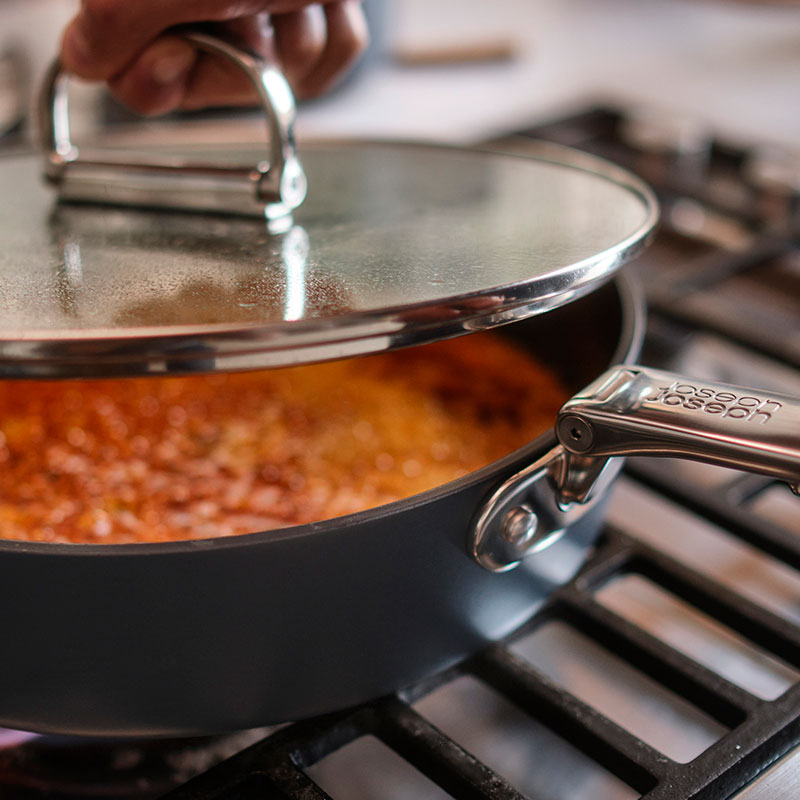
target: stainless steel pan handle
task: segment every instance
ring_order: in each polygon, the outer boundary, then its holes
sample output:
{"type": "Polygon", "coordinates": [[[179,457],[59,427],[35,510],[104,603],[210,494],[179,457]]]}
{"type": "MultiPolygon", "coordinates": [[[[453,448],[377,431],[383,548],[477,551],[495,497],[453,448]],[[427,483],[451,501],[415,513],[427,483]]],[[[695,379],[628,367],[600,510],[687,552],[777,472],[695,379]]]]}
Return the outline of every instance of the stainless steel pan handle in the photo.
{"type": "Polygon", "coordinates": [[[490,571],[501,572],[515,567],[523,558],[551,546],[604,495],[604,490],[622,466],[620,456],[635,455],[680,457],[754,472],[788,482],[796,493],[800,493],[800,398],[703,380],[637,366],[613,367],[562,406],[555,428],[560,444],[531,466],[511,476],[484,502],[468,534],[468,550],[475,561],[490,571]]]}
{"type": "Polygon", "coordinates": [[[291,89],[282,74],[259,56],[245,52],[215,37],[198,32],[183,32],[185,38],[202,50],[225,57],[239,67],[249,78],[255,89],[266,118],[268,142],[264,158],[251,166],[240,167],[222,163],[196,162],[174,157],[154,158],[144,161],[132,161],[128,154],[115,154],[109,151],[80,152],[70,139],[68,104],[68,76],[57,59],[45,78],[40,100],[40,126],[45,157],[45,176],[58,187],[59,197],[65,200],[251,215],[265,217],[281,230],[291,225],[291,211],[302,203],[307,189],[305,174],[295,152],[293,137],[295,105],[291,89]]]}
{"type": "Polygon", "coordinates": [[[610,457],[632,455],[679,457],[758,473],[787,482],[796,493],[800,493],[800,398],[692,378],[648,368],[620,366],[611,369],[564,405],[559,414],[556,428],[558,437],[567,454],[557,481],[562,503],[585,502],[591,494],[595,476],[610,457]]]}

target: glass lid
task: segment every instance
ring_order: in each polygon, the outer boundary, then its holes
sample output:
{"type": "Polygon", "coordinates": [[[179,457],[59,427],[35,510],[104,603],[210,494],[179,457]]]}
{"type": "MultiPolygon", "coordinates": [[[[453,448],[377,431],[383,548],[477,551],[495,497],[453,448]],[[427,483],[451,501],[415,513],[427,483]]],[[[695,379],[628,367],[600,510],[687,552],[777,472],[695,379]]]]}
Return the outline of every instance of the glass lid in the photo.
{"type": "MultiPolygon", "coordinates": [[[[0,158],[0,375],[8,377],[92,376],[259,368],[339,358],[429,341],[518,319],[549,310],[587,292],[612,275],[639,247],[654,225],[657,207],[644,184],[613,166],[573,153],[543,148],[540,157],[521,157],[431,146],[349,143],[305,147],[301,155],[309,186],[307,199],[276,227],[264,218],[57,202],[51,189],[42,182],[39,157],[0,158]]],[[[217,153],[219,158],[257,162],[258,150],[217,153]]]]}
{"type": "Polygon", "coordinates": [[[44,80],[39,113],[45,165],[35,156],[0,158],[0,377],[80,377],[264,368],[347,357],[435,340],[524,318],[569,302],[610,277],[641,245],[655,224],[657,210],[653,195],[640,181],[614,166],[574,152],[543,146],[540,153],[525,157],[431,146],[357,142],[308,146],[298,158],[293,145],[294,101],[287,82],[273,64],[203,31],[182,32],[196,47],[228,60],[249,78],[265,117],[267,139],[250,147],[139,152],[77,149],[70,138],[67,76],[56,59],[44,80]]]}

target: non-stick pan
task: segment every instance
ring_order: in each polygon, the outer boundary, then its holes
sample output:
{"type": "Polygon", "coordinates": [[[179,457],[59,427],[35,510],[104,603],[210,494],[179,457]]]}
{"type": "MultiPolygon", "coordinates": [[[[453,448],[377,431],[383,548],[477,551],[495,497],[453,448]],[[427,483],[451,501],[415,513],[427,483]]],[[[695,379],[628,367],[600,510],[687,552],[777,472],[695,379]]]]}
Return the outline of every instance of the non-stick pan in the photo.
{"type": "MultiPolygon", "coordinates": [[[[509,457],[456,482],[388,506],[313,525],[236,537],[152,545],[56,545],[0,541],[0,606],[5,610],[6,642],[0,664],[0,724],[16,728],[86,734],[161,735],[221,731],[298,718],[338,708],[390,691],[450,664],[518,626],[580,566],[601,522],[603,500],[568,527],[562,539],[503,575],[485,570],[470,555],[468,537],[487,498],[508,479],[554,450],[555,436],[552,430],[509,457]]],[[[624,361],[638,350],[642,309],[626,281],[620,280],[569,306],[506,328],[508,335],[541,355],[573,391],[615,361],[624,361]]]]}
{"type": "MultiPolygon", "coordinates": [[[[32,730],[109,735],[178,735],[249,727],[321,713],[388,692],[444,667],[517,627],[579,568],[601,525],[608,489],[588,493],[580,482],[599,471],[592,466],[575,472],[580,489],[574,491],[565,450],[552,430],[510,456],[460,480],[392,505],[317,524],[238,537],[153,545],[83,546],[0,542],[0,603],[6,611],[7,645],[0,663],[0,724],[32,730]],[[580,503],[559,495],[559,485],[580,495],[580,503]]],[[[710,433],[711,444],[689,456],[728,465],[759,458],[759,445],[743,440],[752,429],[761,433],[785,411],[790,418],[767,443],[779,467],[763,472],[797,480],[800,470],[797,415],[790,398],[683,379],[629,396],[639,368],[623,368],[599,382],[601,399],[614,430],[634,426],[641,407],[707,415],[728,427],[728,433],[710,433]],[[606,387],[627,393],[624,408],[606,387]]],[[[612,363],[630,361],[639,348],[644,309],[626,279],[621,279],[555,312],[511,325],[504,332],[532,349],[574,390],[612,363]]],[[[653,424],[614,451],[686,453],[686,431],[677,435],[653,424]]],[[[563,409],[557,424],[567,442],[603,415],[585,414],[581,393],[563,409]]],[[[603,448],[603,435],[595,432],[594,441],[603,448]]]]}
{"type": "MultiPolygon", "coordinates": [[[[760,471],[796,486],[800,480],[800,416],[797,399],[626,366],[637,352],[643,311],[624,279],[608,282],[645,241],[656,219],[652,195],[638,180],[607,164],[545,149],[535,160],[422,147],[323,148],[310,158],[312,178],[325,186],[296,211],[304,193],[303,171],[291,148],[291,107],[279,75],[251,61],[244,64],[266,96],[272,135],[266,161],[249,170],[166,161],[122,170],[118,159],[82,156],[71,142],[65,114],[56,114],[43,126],[48,136],[47,173],[65,200],[147,206],[147,211],[54,207],[43,189],[30,189],[31,162],[0,163],[7,196],[2,197],[0,275],[5,307],[0,322],[0,373],[11,379],[200,371],[264,366],[349,356],[502,325],[554,369],[574,394],[549,432],[510,456],[451,484],[368,512],[284,530],[156,545],[74,546],[0,541],[0,605],[6,614],[6,644],[0,663],[0,724],[23,729],[102,735],[181,735],[244,728],[317,714],[388,692],[444,667],[514,629],[580,566],[599,529],[610,483],[627,453],[677,455],[760,471]],[[220,202],[224,211],[259,214],[262,221],[220,220],[220,202]],[[203,216],[152,210],[181,204],[203,216]]],[[[55,68],[45,94],[50,109],[66,109],[63,76],[55,68]]],[[[241,66],[244,57],[221,48],[241,66]]]]}

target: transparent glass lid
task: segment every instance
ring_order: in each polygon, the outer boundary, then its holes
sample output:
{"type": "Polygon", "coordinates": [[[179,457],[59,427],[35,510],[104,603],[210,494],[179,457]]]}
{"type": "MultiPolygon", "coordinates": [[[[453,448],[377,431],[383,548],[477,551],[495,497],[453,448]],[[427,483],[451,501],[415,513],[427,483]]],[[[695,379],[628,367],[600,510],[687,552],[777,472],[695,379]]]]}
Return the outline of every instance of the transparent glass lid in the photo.
{"type": "MultiPolygon", "coordinates": [[[[0,159],[0,375],[8,377],[75,376],[248,369],[338,358],[428,341],[537,314],[581,296],[612,275],[639,248],[656,221],[656,205],[646,186],[620,169],[579,154],[544,147],[538,158],[415,145],[347,143],[305,147],[300,154],[309,181],[308,195],[283,233],[270,233],[264,219],[187,212],[59,203],[40,177],[41,161],[35,156],[0,159]]],[[[256,148],[210,155],[246,163],[258,159],[256,148]]]]}

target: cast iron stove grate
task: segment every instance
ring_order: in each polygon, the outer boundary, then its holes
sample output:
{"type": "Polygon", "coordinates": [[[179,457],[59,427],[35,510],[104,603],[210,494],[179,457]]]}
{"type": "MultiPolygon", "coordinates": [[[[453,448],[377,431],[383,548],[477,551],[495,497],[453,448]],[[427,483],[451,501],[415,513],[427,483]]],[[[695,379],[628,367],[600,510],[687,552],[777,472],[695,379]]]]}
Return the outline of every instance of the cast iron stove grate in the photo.
{"type": "Polygon", "coordinates": [[[548,605],[513,638],[517,639],[556,619],[574,628],[672,689],[729,729],[729,733],[690,762],[681,764],[667,757],[558,685],[513,653],[506,643],[494,646],[426,684],[357,709],[284,728],[169,795],[169,799],[277,797],[317,800],[330,797],[306,776],[305,769],[355,738],[370,735],[380,740],[455,798],[517,800],[526,797],[433,725],[412,707],[415,700],[444,683],[466,674],[486,683],[648,799],[723,798],[735,791],[800,740],[800,685],[796,684],[774,701],[764,701],[697,663],[603,606],[594,596],[597,589],[621,573],[636,573],[644,576],[795,665],[800,666],[799,629],[621,531],[609,526],[593,558],[573,582],[559,591],[548,605]]]}
{"type": "MultiPolygon", "coordinates": [[[[378,741],[430,781],[431,797],[505,800],[556,796],[531,784],[520,790],[425,716],[424,699],[466,678],[489,689],[618,779],[633,795],[649,798],[725,798],[733,794],[800,743],[800,615],[787,613],[697,566],[697,558],[688,560],[629,530],[624,517],[607,524],[596,551],[581,573],[511,638],[418,686],[356,709],[284,727],[169,794],[168,800],[267,797],[314,800],[355,797],[355,791],[323,789],[318,767],[330,755],[366,737],[378,741]],[[690,758],[672,758],[572,691],[522,655],[515,646],[554,624],[577,634],[700,711],[721,733],[690,758]],[[729,676],[730,670],[709,665],[601,599],[605,588],[633,575],[725,629],[732,636],[782,665],[789,676],[776,692],[754,692],[729,676]]],[[[651,114],[626,115],[600,108],[495,141],[492,146],[523,151],[530,138],[546,138],[606,156],[642,174],[659,192],[665,220],[654,246],[638,263],[652,310],[644,362],[691,371],[694,366],[733,382],[741,368],[774,386],[797,392],[800,357],[800,196],[787,155],[757,148],[747,151],[730,147],[683,121],[651,114]]],[[[714,472],[711,483],[668,462],[633,460],[623,482],[632,490],[673,504],[783,569],[800,570],[800,504],[784,489],[764,479],[714,472]]],[[[530,770],[548,772],[547,749],[529,752],[530,770]]],[[[388,790],[365,796],[400,797],[388,790]]],[[[569,796],[600,796],[578,790],[569,796]]]]}

